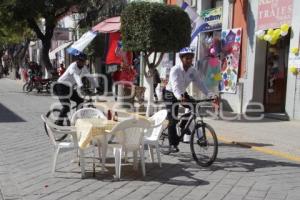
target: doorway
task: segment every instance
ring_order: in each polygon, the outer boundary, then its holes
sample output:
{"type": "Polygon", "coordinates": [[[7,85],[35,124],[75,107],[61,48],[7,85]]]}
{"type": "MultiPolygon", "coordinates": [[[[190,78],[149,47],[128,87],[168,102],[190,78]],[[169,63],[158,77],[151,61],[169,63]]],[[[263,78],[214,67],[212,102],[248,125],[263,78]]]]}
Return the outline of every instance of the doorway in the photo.
{"type": "Polygon", "coordinates": [[[287,78],[288,60],[289,52],[290,34],[281,39],[274,45],[268,44],[267,48],[266,59],[265,82],[264,99],[265,113],[285,113],[286,90],[287,78]]]}

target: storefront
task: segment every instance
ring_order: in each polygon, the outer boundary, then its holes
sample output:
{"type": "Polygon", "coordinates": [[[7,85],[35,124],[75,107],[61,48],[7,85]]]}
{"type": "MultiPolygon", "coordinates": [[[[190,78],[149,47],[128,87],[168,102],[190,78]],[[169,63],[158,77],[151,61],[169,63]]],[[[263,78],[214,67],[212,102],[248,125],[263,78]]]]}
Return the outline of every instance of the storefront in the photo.
{"type": "Polygon", "coordinates": [[[265,71],[264,94],[264,105],[266,113],[285,113],[286,89],[287,78],[288,62],[288,58],[290,38],[290,33],[289,35],[279,40],[276,44],[272,45],[273,44],[267,44],[266,60],[265,71]]]}
{"type": "Polygon", "coordinates": [[[264,112],[266,116],[274,117],[280,119],[300,119],[299,104],[300,86],[298,73],[300,66],[297,62],[300,58],[293,52],[299,48],[300,14],[295,8],[300,7],[300,1],[290,0],[256,0],[248,4],[247,15],[247,20],[249,37],[247,37],[247,45],[243,47],[246,51],[246,57],[245,64],[240,67],[244,69],[244,73],[239,80],[241,85],[240,92],[242,97],[238,100],[241,104],[241,111],[244,113],[253,108],[264,112]]]}
{"type": "Polygon", "coordinates": [[[221,65],[221,40],[222,18],[222,14],[223,10],[222,7],[216,7],[201,11],[200,14],[203,20],[207,25],[204,31],[199,35],[198,50],[199,54],[197,56],[197,61],[196,65],[199,71],[201,72],[202,78],[210,91],[219,92],[219,84],[221,79],[220,75],[221,65]]]}

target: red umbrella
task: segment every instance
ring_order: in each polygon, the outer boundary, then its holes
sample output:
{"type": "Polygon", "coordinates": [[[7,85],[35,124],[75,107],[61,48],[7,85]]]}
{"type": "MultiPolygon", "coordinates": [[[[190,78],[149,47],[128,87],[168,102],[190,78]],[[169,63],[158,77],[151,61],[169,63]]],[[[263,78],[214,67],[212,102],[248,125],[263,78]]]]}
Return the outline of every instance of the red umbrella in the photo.
{"type": "Polygon", "coordinates": [[[93,31],[97,31],[102,33],[106,33],[117,32],[120,30],[121,23],[120,20],[120,16],[116,17],[109,18],[103,21],[92,28],[93,31]]]}

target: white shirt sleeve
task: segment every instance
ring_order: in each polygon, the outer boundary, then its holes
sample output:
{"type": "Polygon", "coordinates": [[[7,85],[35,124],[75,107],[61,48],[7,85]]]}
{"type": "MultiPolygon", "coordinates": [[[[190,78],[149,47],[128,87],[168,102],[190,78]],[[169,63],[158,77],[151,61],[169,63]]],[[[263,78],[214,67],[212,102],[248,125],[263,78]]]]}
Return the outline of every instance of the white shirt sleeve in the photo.
{"type": "Polygon", "coordinates": [[[75,81],[76,81],[76,83],[79,88],[83,86],[83,84],[81,78],[81,70],[79,71],[80,70],[76,70],[77,66],[75,62],[74,64],[70,66],[70,70],[69,73],[73,76],[75,81]]]}
{"type": "Polygon", "coordinates": [[[170,74],[170,78],[172,89],[173,94],[174,94],[177,99],[181,99],[182,96],[180,95],[184,94],[183,81],[178,70],[171,70],[170,74]]]}
{"type": "Polygon", "coordinates": [[[199,71],[195,69],[194,72],[196,74],[198,74],[198,76],[194,76],[194,78],[193,82],[197,87],[200,91],[201,91],[207,96],[209,93],[209,91],[205,83],[201,80],[199,71]]]}

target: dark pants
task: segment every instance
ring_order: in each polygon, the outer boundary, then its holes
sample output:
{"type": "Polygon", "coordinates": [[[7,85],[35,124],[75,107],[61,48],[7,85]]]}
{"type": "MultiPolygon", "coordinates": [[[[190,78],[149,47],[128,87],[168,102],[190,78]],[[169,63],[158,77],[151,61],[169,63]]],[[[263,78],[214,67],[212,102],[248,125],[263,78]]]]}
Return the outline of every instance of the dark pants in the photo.
{"type": "MultiPolygon", "coordinates": [[[[63,119],[63,118],[67,117],[68,112],[70,112],[71,103],[70,100],[74,101],[75,102],[77,107],[84,102],[84,99],[79,96],[76,90],[72,90],[74,89],[66,85],[59,83],[57,83],[54,88],[54,92],[57,97],[58,95],[59,100],[62,105],[62,109],[59,116],[59,119],[63,119]],[[70,96],[67,96],[68,95],[70,96]]],[[[60,122],[61,124],[63,120],[60,120],[60,122]]]]}
{"type": "MultiPolygon", "coordinates": [[[[166,104],[166,108],[168,111],[168,115],[167,117],[169,122],[168,133],[169,144],[171,145],[178,146],[180,139],[177,133],[176,126],[176,125],[178,122],[178,116],[179,106],[178,102],[179,102],[172,92],[169,91],[164,89],[163,92],[163,98],[166,104]]],[[[184,95],[188,102],[192,102],[195,100],[194,99],[190,97],[186,92],[184,95]]],[[[186,120],[180,125],[183,127],[184,127],[187,120],[186,120]]],[[[183,105],[183,107],[190,108],[189,106],[183,105]]]]}

